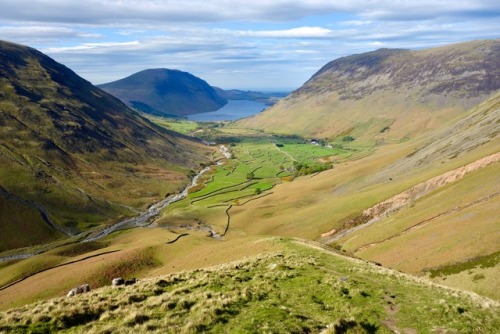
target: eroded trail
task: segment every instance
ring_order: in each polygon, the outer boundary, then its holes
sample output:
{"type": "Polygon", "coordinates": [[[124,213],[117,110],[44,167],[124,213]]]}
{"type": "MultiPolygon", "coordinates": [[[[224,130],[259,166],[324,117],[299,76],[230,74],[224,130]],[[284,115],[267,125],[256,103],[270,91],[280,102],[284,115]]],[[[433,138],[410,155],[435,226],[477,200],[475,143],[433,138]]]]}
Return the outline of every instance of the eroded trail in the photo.
{"type": "Polygon", "coordinates": [[[396,195],[391,198],[363,211],[361,215],[345,223],[343,229],[339,230],[332,230],[321,235],[322,242],[331,243],[344,237],[347,235],[371,225],[385,217],[409,205],[416,200],[450,183],[461,179],[471,172],[481,169],[489,165],[500,161],[500,153],[496,153],[478,160],[474,162],[453,170],[432,178],[426,181],[416,185],[403,192],[396,195]],[[360,221],[362,223],[357,225],[360,221]]]}
{"type": "Polygon", "coordinates": [[[459,207],[454,208],[450,210],[444,211],[434,216],[419,222],[412,226],[402,231],[391,236],[376,242],[371,243],[360,247],[352,251],[354,253],[360,252],[369,248],[399,237],[423,227],[426,225],[431,223],[437,219],[455,212],[459,212],[473,206],[487,202],[494,198],[500,194],[499,192],[487,196],[472,202],[459,207]]]}

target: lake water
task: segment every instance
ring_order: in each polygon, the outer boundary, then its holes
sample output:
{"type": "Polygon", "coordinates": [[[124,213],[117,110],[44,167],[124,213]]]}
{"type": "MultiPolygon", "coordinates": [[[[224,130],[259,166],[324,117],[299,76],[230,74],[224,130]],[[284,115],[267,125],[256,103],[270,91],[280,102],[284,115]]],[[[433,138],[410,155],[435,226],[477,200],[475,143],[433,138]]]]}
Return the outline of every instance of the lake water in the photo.
{"type": "Polygon", "coordinates": [[[187,116],[189,120],[198,121],[234,121],[243,118],[251,116],[265,109],[266,105],[262,103],[248,100],[229,100],[227,104],[221,108],[215,111],[211,112],[201,113],[189,115],[187,116]]]}

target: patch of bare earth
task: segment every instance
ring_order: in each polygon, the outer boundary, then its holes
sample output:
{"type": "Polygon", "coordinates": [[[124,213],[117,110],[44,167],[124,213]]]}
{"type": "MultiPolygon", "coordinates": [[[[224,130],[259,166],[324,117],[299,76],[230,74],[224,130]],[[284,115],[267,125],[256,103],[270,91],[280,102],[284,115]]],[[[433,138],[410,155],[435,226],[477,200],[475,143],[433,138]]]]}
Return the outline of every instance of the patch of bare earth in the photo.
{"type": "Polygon", "coordinates": [[[483,168],[500,160],[500,153],[495,153],[474,162],[453,170],[432,178],[426,181],[416,185],[405,191],[394,196],[389,199],[367,209],[359,216],[346,222],[340,230],[332,230],[321,234],[321,241],[325,243],[331,243],[347,235],[370,225],[395,212],[409,205],[416,200],[443,186],[461,179],[470,173],[483,168]]]}

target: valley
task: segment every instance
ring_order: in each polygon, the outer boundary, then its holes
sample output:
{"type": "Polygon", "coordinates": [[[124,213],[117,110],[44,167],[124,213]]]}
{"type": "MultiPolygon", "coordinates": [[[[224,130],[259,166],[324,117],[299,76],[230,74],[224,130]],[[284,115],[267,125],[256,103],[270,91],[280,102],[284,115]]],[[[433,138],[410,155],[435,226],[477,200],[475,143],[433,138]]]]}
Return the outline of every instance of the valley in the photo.
{"type": "MultiPolygon", "coordinates": [[[[270,332],[359,333],[494,332],[499,326],[499,287],[500,129],[500,79],[498,69],[498,40],[473,42],[420,51],[381,50],[334,60],[316,73],[305,85],[260,114],[237,121],[196,122],[126,105],[35,50],[3,42],[0,55],[10,56],[0,67],[1,100],[0,135],[0,332],[106,332],[114,328],[122,332],[250,332],[256,328],[270,332]],[[443,65],[432,76],[407,67],[407,58],[430,70],[429,59],[441,59],[443,65]],[[138,278],[138,284],[128,287],[109,287],[112,278],[138,278]],[[92,287],[92,292],[62,299],[71,288],[86,283],[92,287]],[[445,84],[458,62],[457,76],[471,80],[445,84]],[[475,71],[465,71],[474,62],[475,71]]],[[[170,77],[178,73],[160,71],[170,77]]]]}

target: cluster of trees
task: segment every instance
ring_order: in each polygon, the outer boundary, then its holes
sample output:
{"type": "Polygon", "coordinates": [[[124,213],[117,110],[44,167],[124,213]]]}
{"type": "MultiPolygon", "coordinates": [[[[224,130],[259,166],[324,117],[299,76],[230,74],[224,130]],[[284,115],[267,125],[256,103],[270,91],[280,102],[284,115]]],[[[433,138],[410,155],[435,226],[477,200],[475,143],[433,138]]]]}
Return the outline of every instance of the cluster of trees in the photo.
{"type": "Polygon", "coordinates": [[[293,164],[294,168],[294,172],[293,173],[294,177],[296,177],[302,175],[306,175],[321,172],[333,168],[332,164],[327,163],[315,164],[311,166],[308,165],[304,163],[302,163],[295,161],[293,164]]]}
{"type": "Polygon", "coordinates": [[[342,139],[342,141],[347,142],[354,141],[355,139],[355,138],[349,135],[348,136],[344,136],[342,139]]]}

